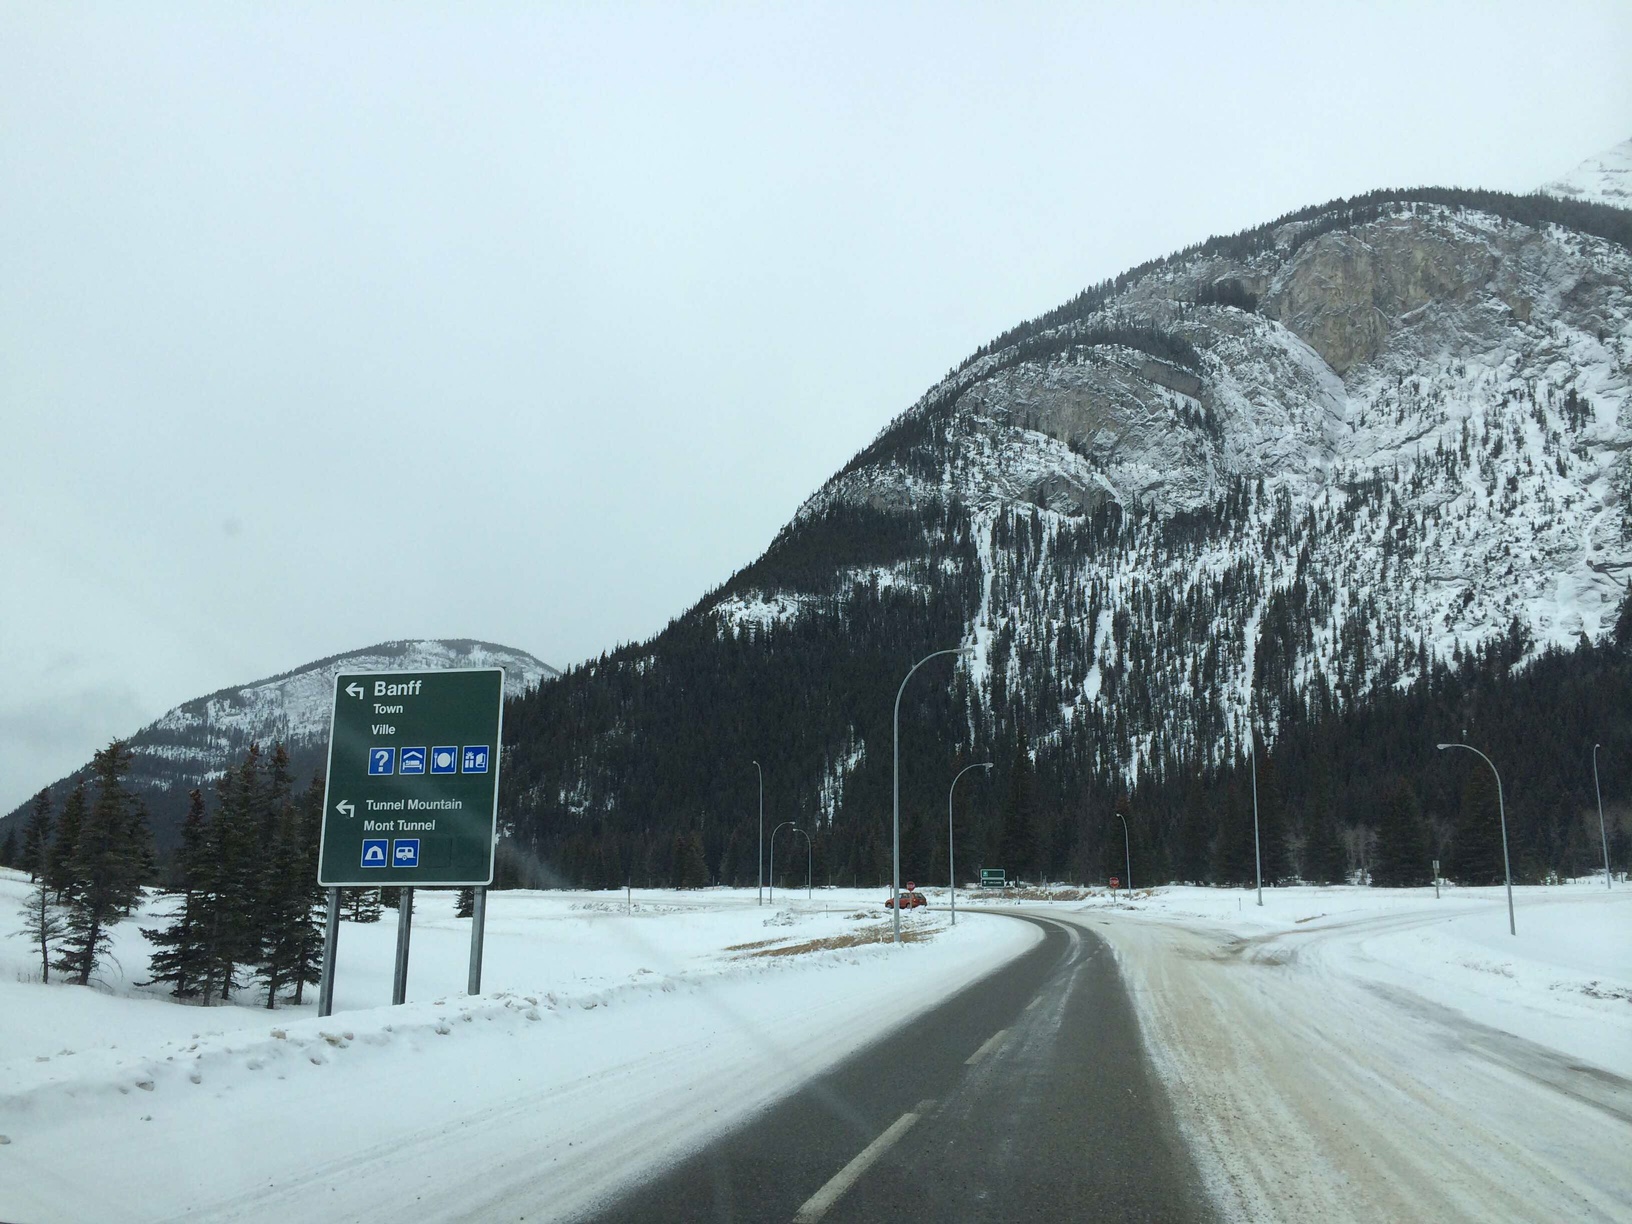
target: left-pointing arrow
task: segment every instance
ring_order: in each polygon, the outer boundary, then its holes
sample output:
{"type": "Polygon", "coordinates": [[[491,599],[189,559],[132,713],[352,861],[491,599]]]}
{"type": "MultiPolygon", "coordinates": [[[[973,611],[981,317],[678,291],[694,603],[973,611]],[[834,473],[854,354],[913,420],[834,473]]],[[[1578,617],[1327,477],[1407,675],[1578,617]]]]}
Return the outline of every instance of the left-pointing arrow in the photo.
{"type": "Polygon", "coordinates": [[[346,687],[345,691],[350,695],[360,700],[364,697],[365,691],[361,685],[354,682],[346,687]]]}
{"type": "Polygon", "coordinates": [[[354,806],[349,799],[345,799],[338,802],[335,806],[337,811],[344,815],[349,819],[354,817],[355,811],[354,806]]]}

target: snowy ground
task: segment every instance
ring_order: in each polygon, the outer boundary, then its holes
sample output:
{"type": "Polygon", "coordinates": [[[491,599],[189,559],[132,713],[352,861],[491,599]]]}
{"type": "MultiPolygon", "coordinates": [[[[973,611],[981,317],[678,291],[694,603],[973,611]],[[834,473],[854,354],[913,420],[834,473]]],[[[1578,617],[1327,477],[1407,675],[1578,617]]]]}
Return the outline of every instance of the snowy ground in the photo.
{"type": "Polygon", "coordinates": [[[1248,891],[1170,888],[1119,905],[1102,896],[1058,908],[1111,941],[1140,1015],[1144,1035],[1217,1203],[1234,1220],[1632,1220],[1632,886],[1606,892],[1601,879],[1559,887],[1516,889],[1518,936],[1509,936],[1502,889],[1446,889],[1437,902],[1432,890],[1266,889],[1262,910],[1248,891]]]}
{"type": "MultiPolygon", "coordinates": [[[[614,894],[495,893],[490,907],[484,995],[463,996],[470,922],[453,918],[451,893],[419,893],[407,1006],[387,1007],[396,921],[342,927],[336,1016],[319,1021],[314,1008],[184,1007],[140,988],[147,952],[135,920],[120,926],[108,979],[96,990],[40,983],[22,939],[0,939],[0,1155],[0,1220],[565,1218],[631,1179],[688,1151],[1035,942],[1035,927],[970,913],[949,931],[941,893],[904,923],[929,938],[901,948],[848,942],[883,931],[878,890],[783,894],[761,909],[752,890],[703,892],[614,894]]],[[[1151,1050],[1219,1206],[1232,1219],[1632,1219],[1632,885],[1516,889],[1518,937],[1509,936],[1502,890],[1268,889],[1261,910],[1249,891],[1185,888],[1018,903],[973,893],[961,904],[1050,912],[1087,926],[1114,946],[1151,1050]]],[[[0,870],[0,933],[12,929],[27,885],[0,870]]]]}
{"type": "MultiPolygon", "coordinates": [[[[941,911],[906,913],[902,924],[919,942],[844,946],[883,933],[878,890],[782,894],[761,909],[753,892],[636,893],[628,913],[621,894],[501,893],[490,900],[482,996],[464,996],[470,922],[452,917],[452,893],[418,893],[407,1005],[388,1007],[396,915],[375,926],[342,926],[334,1017],[318,1020],[314,1008],[185,1007],[141,989],[151,913],[118,928],[116,958],[99,990],[42,984],[21,938],[0,940],[0,1136],[0,1218],[33,1220],[284,1219],[415,1219],[570,1216],[644,1170],[685,1153],[1037,941],[1034,927],[972,915],[950,930],[941,911]]],[[[21,876],[0,870],[0,932],[28,890],[21,876]]]]}

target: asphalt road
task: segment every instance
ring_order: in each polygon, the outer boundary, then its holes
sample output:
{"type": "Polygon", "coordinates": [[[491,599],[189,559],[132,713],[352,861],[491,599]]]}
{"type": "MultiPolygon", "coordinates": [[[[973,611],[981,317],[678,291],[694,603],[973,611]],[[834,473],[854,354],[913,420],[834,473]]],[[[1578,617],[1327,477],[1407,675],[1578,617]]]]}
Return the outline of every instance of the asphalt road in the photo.
{"type": "Polygon", "coordinates": [[[1045,929],[1039,946],[799,1090],[732,1133],[603,1207],[597,1222],[751,1222],[1113,1220],[1179,1223],[1212,1219],[1192,1161],[1177,1135],[1168,1104],[1143,1053],[1136,1019],[1109,948],[1087,929],[1052,919],[1025,917],[1045,929]]]}

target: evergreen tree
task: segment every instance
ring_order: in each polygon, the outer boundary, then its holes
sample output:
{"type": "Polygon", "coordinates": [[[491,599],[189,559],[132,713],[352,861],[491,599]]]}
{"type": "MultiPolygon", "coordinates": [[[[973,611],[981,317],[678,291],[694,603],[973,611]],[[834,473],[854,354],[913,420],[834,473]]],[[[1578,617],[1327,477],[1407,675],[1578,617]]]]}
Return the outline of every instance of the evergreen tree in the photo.
{"type": "Polygon", "coordinates": [[[1217,883],[1233,886],[1254,887],[1258,876],[1258,861],[1255,846],[1254,819],[1249,778],[1243,773],[1237,776],[1218,799],[1223,805],[1218,834],[1214,848],[1213,876],[1217,883]]]}
{"type": "Polygon", "coordinates": [[[1469,773],[1462,787],[1461,799],[1452,846],[1453,877],[1460,883],[1468,885],[1485,885],[1502,883],[1505,878],[1502,855],[1500,817],[1496,785],[1487,767],[1481,762],[1472,762],[1478,767],[1469,773]]]}
{"type": "Polygon", "coordinates": [[[208,885],[211,865],[207,858],[209,846],[205,804],[201,790],[195,788],[189,795],[189,808],[182,827],[177,863],[181,884],[178,908],[172,913],[170,924],[162,929],[143,929],[143,935],[156,947],[149,964],[150,981],[143,984],[169,983],[173,997],[190,998],[200,994],[207,976],[208,954],[205,917],[209,909],[208,885]]]}
{"type": "MultiPolygon", "coordinates": [[[[148,821],[145,806],[133,797],[126,810],[127,818],[123,836],[126,848],[136,880],[140,883],[152,882],[157,874],[157,862],[153,837],[148,821]]],[[[123,916],[129,916],[140,899],[140,889],[132,890],[131,898],[121,912],[123,916]]]]}
{"type": "Polygon", "coordinates": [[[42,877],[36,880],[20,913],[25,922],[21,932],[40,956],[42,983],[48,983],[53,954],[57,951],[57,946],[67,931],[67,924],[46,880],[42,877]]]}
{"type": "Polygon", "coordinates": [[[295,926],[290,980],[294,986],[293,1001],[298,1007],[303,1001],[304,985],[320,983],[324,946],[324,914],[326,910],[325,890],[318,882],[318,871],[324,790],[323,777],[314,775],[299,805],[297,817],[301,841],[300,871],[295,886],[304,892],[303,906],[292,907],[295,926]]]}
{"type": "Polygon", "coordinates": [[[1396,780],[1387,790],[1382,800],[1377,831],[1377,842],[1372,871],[1372,884],[1385,887],[1405,887],[1431,882],[1431,867],[1427,842],[1427,832],[1416,795],[1403,780],[1396,780]]]}
{"type": "Polygon", "coordinates": [[[1339,884],[1347,881],[1347,856],[1336,817],[1330,809],[1322,806],[1308,820],[1308,827],[1304,850],[1303,876],[1310,882],[1320,884],[1339,884]]]}
{"type": "Polygon", "coordinates": [[[52,824],[50,790],[46,788],[36,794],[24,832],[19,868],[29,873],[30,881],[33,882],[45,873],[52,840],[52,824]]]}
{"type": "Polygon", "coordinates": [[[1012,879],[1036,879],[1037,853],[1034,789],[1034,767],[1024,729],[1019,732],[1009,778],[1009,788],[1002,812],[1000,851],[1003,859],[1002,865],[1012,879]]]}
{"type": "Polygon", "coordinates": [[[1258,838],[1263,880],[1266,885],[1285,883],[1292,874],[1283,802],[1275,754],[1267,752],[1258,760],[1257,798],[1258,838]]]}
{"type": "Polygon", "coordinates": [[[400,910],[400,888],[392,887],[383,887],[377,890],[382,907],[394,910],[400,910]]]}
{"type": "Polygon", "coordinates": [[[264,910],[264,862],[261,841],[261,824],[267,797],[262,756],[258,744],[251,743],[240,766],[227,774],[218,785],[219,808],[212,824],[212,850],[215,864],[213,896],[215,904],[210,941],[217,970],[212,986],[221,1002],[229,1001],[240,984],[241,971],[259,964],[261,950],[264,910]]]}
{"type": "Polygon", "coordinates": [[[78,783],[68,796],[46,859],[45,876],[59,903],[67,901],[75,885],[75,859],[78,849],[78,843],[87,805],[84,783],[78,783]]]}
{"type": "Polygon", "coordinates": [[[472,918],[474,911],[474,887],[469,887],[457,889],[456,908],[456,917],[463,918],[472,918]]]}
{"type": "Polygon", "coordinates": [[[677,835],[675,849],[675,887],[683,889],[708,887],[709,879],[701,832],[694,831],[677,835]]]}
{"type": "Polygon", "coordinates": [[[4,841],[0,843],[0,866],[15,867],[20,854],[19,841],[15,827],[10,827],[7,831],[4,841]]]}
{"type": "Polygon", "coordinates": [[[141,855],[139,847],[132,844],[130,833],[134,823],[131,810],[136,801],[122,783],[132,757],[129,749],[117,739],[93,758],[92,769],[97,789],[95,801],[88,809],[79,832],[72,864],[72,886],[68,903],[67,931],[55,966],[86,986],[110,946],[109,928],[119,915],[129,911],[140,894],[141,855]]]}
{"type": "Polygon", "coordinates": [[[379,922],[383,916],[383,903],[380,889],[364,888],[350,888],[342,890],[342,908],[344,916],[352,921],[364,924],[379,922]]]}

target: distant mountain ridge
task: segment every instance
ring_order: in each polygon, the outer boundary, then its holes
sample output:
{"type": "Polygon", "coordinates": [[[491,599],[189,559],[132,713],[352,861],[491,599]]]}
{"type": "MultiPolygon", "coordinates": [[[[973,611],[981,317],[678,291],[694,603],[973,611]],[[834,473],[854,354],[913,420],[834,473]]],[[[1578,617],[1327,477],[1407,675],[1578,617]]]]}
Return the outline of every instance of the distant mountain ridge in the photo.
{"type": "Polygon", "coordinates": [[[1563,198],[1601,204],[1632,210],[1632,139],[1628,139],[1608,150],[1584,161],[1563,177],[1543,185],[1540,191],[1563,198]]]}
{"type": "MultiPolygon", "coordinates": [[[[171,845],[191,788],[211,783],[240,758],[251,743],[284,743],[299,779],[323,767],[335,675],[342,671],[433,670],[498,666],[506,669],[506,698],[517,698],[560,672],[523,650],[465,638],[391,641],[327,657],[249,684],[231,686],[181,704],[128,738],[134,757],[130,783],[146,802],[160,850],[171,845]]],[[[58,806],[68,788],[88,773],[88,764],[51,787],[58,806]]],[[[0,826],[16,820],[26,811],[27,803],[0,821],[0,826]]]]}

